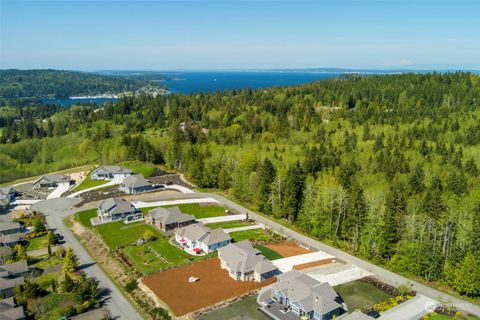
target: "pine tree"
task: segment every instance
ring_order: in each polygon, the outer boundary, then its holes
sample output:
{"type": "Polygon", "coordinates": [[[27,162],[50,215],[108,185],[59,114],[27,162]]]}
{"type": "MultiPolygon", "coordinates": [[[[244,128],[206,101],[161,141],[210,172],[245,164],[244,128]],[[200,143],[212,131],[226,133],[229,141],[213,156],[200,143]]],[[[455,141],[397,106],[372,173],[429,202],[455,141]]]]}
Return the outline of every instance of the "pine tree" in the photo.
{"type": "Polygon", "coordinates": [[[480,258],[476,256],[470,252],[458,263],[454,266],[448,265],[445,270],[444,277],[447,283],[453,288],[461,294],[464,294],[468,296],[475,297],[480,296],[480,258]]]}
{"type": "Polygon", "coordinates": [[[274,166],[270,160],[267,157],[260,165],[258,171],[258,188],[256,194],[255,200],[258,210],[270,214],[271,212],[271,204],[269,199],[271,191],[271,187],[276,175],[276,171],[274,166]]]}
{"type": "Polygon", "coordinates": [[[397,181],[394,181],[386,197],[384,221],[384,225],[382,233],[385,245],[385,249],[383,253],[384,258],[390,260],[393,255],[395,246],[401,238],[402,230],[404,226],[404,219],[406,208],[406,198],[404,192],[405,189],[403,185],[397,181]]]}
{"type": "Polygon", "coordinates": [[[425,190],[424,179],[424,174],[422,165],[419,163],[417,163],[414,168],[408,180],[409,185],[411,194],[417,194],[422,192],[425,190]]]}
{"type": "Polygon", "coordinates": [[[348,200],[349,200],[345,219],[343,222],[342,234],[344,238],[348,240],[352,244],[354,251],[358,251],[360,241],[361,233],[364,224],[366,220],[367,214],[367,208],[364,196],[363,190],[359,184],[355,181],[352,186],[348,193],[348,200]]]}
{"type": "Polygon", "coordinates": [[[78,259],[75,255],[71,247],[69,246],[65,252],[65,256],[63,260],[63,272],[66,274],[71,274],[75,272],[78,266],[78,259]]]}

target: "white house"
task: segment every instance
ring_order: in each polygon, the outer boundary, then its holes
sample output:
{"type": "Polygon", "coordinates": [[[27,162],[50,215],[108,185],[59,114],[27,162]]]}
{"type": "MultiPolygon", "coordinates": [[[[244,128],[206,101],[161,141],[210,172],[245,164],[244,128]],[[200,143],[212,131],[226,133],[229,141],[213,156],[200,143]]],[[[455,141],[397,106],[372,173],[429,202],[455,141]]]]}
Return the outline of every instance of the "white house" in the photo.
{"type": "Polygon", "coordinates": [[[195,224],[191,224],[185,227],[180,228],[175,231],[175,239],[178,243],[192,251],[197,253],[201,251],[209,253],[227,245],[232,241],[231,237],[221,229],[211,229],[201,224],[197,223],[195,224]]]}
{"type": "Polygon", "coordinates": [[[131,175],[133,171],[127,168],[114,165],[108,165],[106,166],[101,166],[95,169],[91,174],[91,179],[94,180],[103,180],[122,179],[127,177],[131,175]]]}
{"type": "Polygon", "coordinates": [[[51,189],[56,188],[62,186],[67,186],[71,185],[72,181],[72,180],[69,176],[60,174],[50,174],[41,177],[35,181],[33,183],[33,189],[51,189]]]}
{"type": "Polygon", "coordinates": [[[11,202],[13,202],[15,198],[15,190],[11,187],[0,187],[0,211],[7,208],[11,202]]]}

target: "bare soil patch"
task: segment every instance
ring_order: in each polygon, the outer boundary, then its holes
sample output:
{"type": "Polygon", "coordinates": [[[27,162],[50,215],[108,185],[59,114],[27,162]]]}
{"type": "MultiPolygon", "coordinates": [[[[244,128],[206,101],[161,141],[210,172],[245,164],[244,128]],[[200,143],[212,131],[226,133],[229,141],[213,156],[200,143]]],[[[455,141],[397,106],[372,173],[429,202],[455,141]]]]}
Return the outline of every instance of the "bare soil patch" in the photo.
{"type": "Polygon", "coordinates": [[[311,253],[312,251],[303,247],[302,247],[295,242],[290,240],[286,241],[277,243],[263,245],[266,247],[274,251],[275,251],[284,257],[290,257],[304,254],[311,253]]]}
{"type": "Polygon", "coordinates": [[[322,260],[306,263],[293,266],[293,269],[297,270],[301,270],[324,265],[330,264],[335,260],[333,259],[326,259],[322,260]]]}
{"type": "Polygon", "coordinates": [[[169,306],[170,310],[177,316],[185,315],[192,312],[233,298],[255,290],[275,282],[274,278],[261,283],[251,282],[236,281],[229,277],[228,272],[220,268],[220,262],[218,258],[214,258],[182,267],[161,272],[143,278],[142,281],[149,289],[155,293],[158,298],[169,306]],[[197,282],[191,283],[188,281],[191,276],[199,278],[197,282]]]}

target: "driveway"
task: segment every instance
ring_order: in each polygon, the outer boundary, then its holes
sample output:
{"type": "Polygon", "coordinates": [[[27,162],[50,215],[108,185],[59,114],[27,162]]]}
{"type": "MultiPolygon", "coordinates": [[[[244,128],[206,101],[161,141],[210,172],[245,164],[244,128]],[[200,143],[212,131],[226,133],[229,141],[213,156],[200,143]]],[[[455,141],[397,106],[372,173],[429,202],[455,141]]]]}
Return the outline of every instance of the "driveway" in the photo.
{"type": "Polygon", "coordinates": [[[334,257],[324,252],[318,251],[316,252],[310,253],[279,259],[271,261],[274,265],[278,267],[281,272],[287,272],[293,269],[294,266],[328,259],[333,259],[334,257]]]}
{"type": "Polygon", "coordinates": [[[217,199],[211,198],[193,198],[189,199],[168,200],[160,201],[149,202],[139,201],[132,201],[132,204],[137,208],[143,208],[154,207],[172,205],[184,204],[197,203],[218,203],[217,199]]]}
{"type": "Polygon", "coordinates": [[[438,307],[439,303],[433,299],[432,299],[420,294],[417,295],[417,296],[383,313],[379,319],[390,320],[418,320],[423,316],[434,311],[436,307],[438,307]]]}
{"type": "Polygon", "coordinates": [[[339,263],[331,263],[333,264],[324,265],[306,270],[303,272],[311,277],[321,282],[328,282],[331,286],[335,286],[341,284],[346,283],[360,279],[368,276],[372,276],[372,274],[354,265],[349,263],[345,264],[339,263]]]}
{"type": "Polygon", "coordinates": [[[63,185],[59,186],[46,197],[48,199],[58,198],[62,196],[61,195],[67,191],[70,187],[69,185],[63,185]]]}
{"type": "Polygon", "coordinates": [[[246,220],[247,216],[244,214],[240,214],[236,215],[229,215],[214,217],[208,218],[198,219],[198,221],[204,224],[215,223],[224,222],[237,221],[242,220],[246,220]]]}
{"type": "Polygon", "coordinates": [[[109,289],[109,298],[105,306],[109,311],[114,319],[120,319],[131,320],[142,319],[141,315],[135,309],[130,302],[121,292],[99,266],[95,262],[94,260],[76,238],[64,224],[63,219],[80,210],[84,209],[72,207],[81,200],[77,198],[57,198],[43,201],[32,205],[32,209],[37,210],[45,214],[48,226],[54,229],[63,235],[65,242],[71,246],[79,259],[80,264],[83,265],[83,269],[89,277],[95,278],[99,283],[100,288],[109,289]]]}
{"type": "Polygon", "coordinates": [[[76,197],[80,195],[89,191],[107,187],[110,186],[117,185],[122,183],[124,179],[122,178],[117,178],[109,181],[107,183],[96,186],[82,190],[78,191],[67,196],[67,197],[71,198],[76,197]]]}

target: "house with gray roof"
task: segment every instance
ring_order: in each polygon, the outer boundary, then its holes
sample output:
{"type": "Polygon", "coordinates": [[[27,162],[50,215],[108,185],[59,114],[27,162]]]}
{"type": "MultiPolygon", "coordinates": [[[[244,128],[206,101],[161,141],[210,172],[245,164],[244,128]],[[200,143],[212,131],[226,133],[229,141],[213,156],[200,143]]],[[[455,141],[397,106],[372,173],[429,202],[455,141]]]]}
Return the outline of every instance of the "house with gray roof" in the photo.
{"type": "Polygon", "coordinates": [[[1,222],[0,225],[0,236],[15,234],[22,232],[23,230],[22,226],[17,222],[1,222]]]}
{"type": "Polygon", "coordinates": [[[14,296],[15,292],[14,291],[15,287],[24,284],[24,277],[19,277],[17,278],[11,278],[13,279],[7,278],[0,278],[0,295],[6,298],[14,296]]]}
{"type": "Polygon", "coordinates": [[[218,256],[221,262],[221,267],[228,271],[230,277],[236,280],[262,282],[271,278],[279,273],[278,267],[275,266],[261,254],[261,252],[252,246],[249,240],[244,240],[239,242],[229,244],[222,248],[218,249],[218,256]]]}
{"type": "Polygon", "coordinates": [[[0,266],[0,278],[7,279],[11,279],[26,276],[29,274],[29,269],[27,263],[28,262],[21,260],[23,261],[13,262],[15,263],[5,264],[0,266]]]}
{"type": "Polygon", "coordinates": [[[193,252],[198,252],[202,251],[206,253],[209,253],[227,245],[232,241],[231,237],[221,229],[211,229],[199,223],[195,223],[178,229],[175,232],[175,241],[193,252]]]}
{"type": "Polygon", "coordinates": [[[154,225],[160,229],[164,232],[166,232],[187,226],[196,222],[195,217],[192,215],[182,213],[179,207],[162,208],[161,207],[150,210],[145,217],[147,223],[154,225]]]}
{"type": "MultiPolygon", "coordinates": [[[[282,306],[284,310],[302,319],[327,320],[339,317],[347,312],[347,307],[340,295],[327,283],[322,283],[311,277],[297,270],[292,270],[277,276],[277,283],[270,286],[271,294],[271,298],[278,304],[282,306]]],[[[268,309],[262,308],[274,319],[282,319],[282,317],[275,316],[269,313],[268,309]]]]}
{"type": "Polygon", "coordinates": [[[360,311],[354,311],[353,313],[347,314],[344,315],[339,317],[338,320],[373,320],[373,318],[365,314],[360,311]]]}
{"type": "Polygon", "coordinates": [[[15,190],[11,187],[0,187],[0,211],[7,209],[11,202],[13,202],[15,198],[15,190]]]}
{"type": "Polygon", "coordinates": [[[22,242],[22,240],[19,236],[18,234],[9,234],[5,235],[1,235],[0,238],[0,247],[6,246],[11,247],[13,247],[18,243],[22,242]]]}
{"type": "Polygon", "coordinates": [[[154,185],[146,179],[144,177],[142,174],[137,174],[135,175],[131,175],[124,179],[120,187],[120,190],[128,194],[134,194],[151,191],[154,189],[154,185]]]}
{"type": "Polygon", "coordinates": [[[25,316],[23,306],[19,306],[17,307],[15,306],[14,297],[4,299],[0,300],[0,319],[5,320],[21,320],[25,319],[25,316]]]}
{"type": "Polygon", "coordinates": [[[13,257],[13,252],[11,248],[12,247],[4,246],[0,246],[0,265],[5,263],[7,261],[13,257]]]}
{"type": "Polygon", "coordinates": [[[72,180],[69,176],[61,174],[48,174],[50,175],[46,175],[39,178],[33,182],[33,188],[34,190],[43,189],[51,189],[56,188],[60,186],[68,186],[72,184],[72,180]]]}
{"type": "Polygon", "coordinates": [[[94,180],[103,180],[122,179],[127,177],[131,175],[133,171],[127,168],[115,165],[104,165],[106,166],[101,166],[95,169],[91,174],[91,179],[94,180]]]}
{"type": "Polygon", "coordinates": [[[121,198],[117,197],[115,198],[110,198],[103,201],[98,205],[97,214],[98,218],[103,222],[122,220],[139,220],[142,216],[141,212],[130,202],[121,198]]]}

